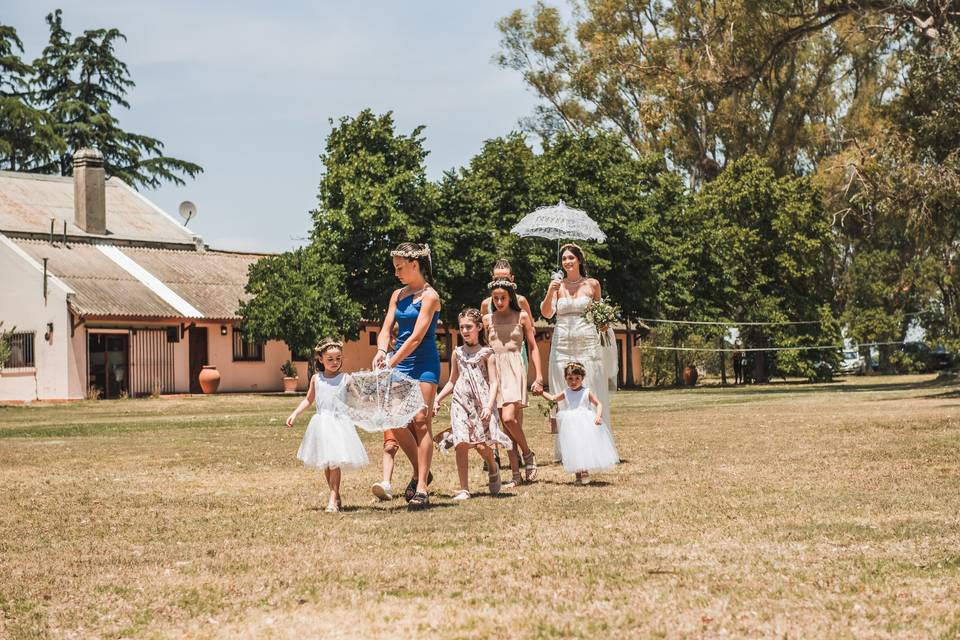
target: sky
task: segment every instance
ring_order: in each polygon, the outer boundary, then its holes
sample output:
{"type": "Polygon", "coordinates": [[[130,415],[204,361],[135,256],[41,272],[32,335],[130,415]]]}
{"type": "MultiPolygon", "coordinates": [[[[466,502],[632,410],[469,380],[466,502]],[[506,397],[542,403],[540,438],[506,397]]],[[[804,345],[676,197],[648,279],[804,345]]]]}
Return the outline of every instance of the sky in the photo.
{"type": "Polygon", "coordinates": [[[61,7],[65,29],[76,35],[87,29],[115,27],[128,37],[116,53],[128,65],[135,86],[128,97],[131,109],[116,112],[124,129],[161,139],[167,155],[199,163],[205,172],[182,187],[169,185],[142,193],[174,216],[183,200],[195,202],[199,214],[189,224],[212,248],[279,252],[305,243],[322,168],[320,158],[331,120],[355,115],[368,106],[378,113],[392,111],[399,134],[425,124],[428,177],[437,179],[447,170],[466,164],[486,140],[519,129],[518,120],[531,114],[536,101],[517,72],[500,68],[492,61],[500,46],[496,21],[518,8],[530,9],[533,0],[314,2],[87,0],[4,0],[0,22],[15,27],[30,59],[39,55],[48,38],[45,15],[61,7]]]}

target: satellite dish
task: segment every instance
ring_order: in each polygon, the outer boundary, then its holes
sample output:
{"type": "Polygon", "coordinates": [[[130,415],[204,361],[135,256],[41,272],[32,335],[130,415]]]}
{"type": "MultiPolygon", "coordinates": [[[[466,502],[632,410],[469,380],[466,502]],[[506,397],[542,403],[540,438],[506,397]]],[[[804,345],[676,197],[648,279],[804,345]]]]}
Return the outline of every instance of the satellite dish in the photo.
{"type": "Polygon", "coordinates": [[[179,206],[179,213],[184,220],[184,227],[188,224],[190,220],[196,216],[197,212],[197,208],[195,204],[189,201],[183,201],[179,206]]]}

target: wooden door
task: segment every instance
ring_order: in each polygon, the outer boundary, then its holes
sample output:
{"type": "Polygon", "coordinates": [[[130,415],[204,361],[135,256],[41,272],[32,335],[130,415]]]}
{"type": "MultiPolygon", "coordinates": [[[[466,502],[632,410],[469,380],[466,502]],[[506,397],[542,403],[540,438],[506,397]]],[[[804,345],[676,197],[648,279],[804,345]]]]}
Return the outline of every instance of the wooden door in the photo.
{"type": "Polygon", "coordinates": [[[208,352],[207,327],[192,327],[189,331],[189,360],[190,372],[189,376],[191,393],[201,393],[202,391],[199,382],[199,375],[203,366],[208,364],[208,352]]]}

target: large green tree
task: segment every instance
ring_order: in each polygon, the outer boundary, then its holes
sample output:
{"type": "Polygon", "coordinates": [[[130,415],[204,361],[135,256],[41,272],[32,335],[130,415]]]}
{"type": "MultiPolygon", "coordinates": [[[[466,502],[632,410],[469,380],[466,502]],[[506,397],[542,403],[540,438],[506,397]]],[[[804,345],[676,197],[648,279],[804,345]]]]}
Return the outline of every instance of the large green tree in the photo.
{"type": "MultiPolygon", "coordinates": [[[[947,24],[938,29],[935,37],[917,38],[903,54],[905,70],[893,99],[873,108],[871,125],[821,168],[820,179],[833,190],[837,224],[845,257],[842,297],[851,336],[860,341],[897,342],[903,340],[910,323],[919,321],[926,330],[927,338],[960,347],[960,228],[960,92],[960,43],[956,24],[947,24]]],[[[880,347],[881,364],[886,370],[896,364],[894,344],[880,347]]]]}
{"type": "Polygon", "coordinates": [[[779,175],[812,170],[863,109],[882,97],[899,70],[898,48],[917,33],[937,33],[956,11],[949,0],[894,0],[821,2],[817,0],[777,0],[759,3],[752,0],[573,0],[573,22],[565,23],[558,9],[541,2],[529,13],[517,9],[499,22],[503,37],[499,64],[519,72],[542,100],[530,124],[547,138],[560,128],[578,131],[616,130],[636,152],[658,151],[697,182],[714,177],[725,164],[751,151],[765,158],[779,175]]]}
{"type": "Polygon", "coordinates": [[[324,337],[357,337],[360,324],[360,307],[343,288],[344,270],[342,266],[330,263],[318,247],[312,246],[261,259],[250,267],[245,291],[253,297],[247,301],[241,302],[238,313],[243,318],[242,331],[252,341],[283,340],[296,357],[306,359],[315,345],[324,337]]]}
{"type": "Polygon", "coordinates": [[[431,230],[431,244],[435,249],[438,285],[444,304],[444,320],[453,323],[462,308],[478,306],[487,293],[486,287],[493,263],[501,257],[511,261],[520,292],[536,299],[538,287],[545,283],[554,260],[555,246],[546,241],[520,238],[510,233],[510,229],[525,215],[544,202],[540,181],[540,159],[521,134],[512,134],[502,138],[489,140],[466,167],[446,173],[440,181],[438,191],[438,214],[431,230]]]}
{"type": "Polygon", "coordinates": [[[343,285],[350,298],[359,302],[364,319],[376,321],[383,317],[391,292],[398,284],[393,275],[388,252],[400,242],[428,240],[436,206],[435,188],[426,179],[424,160],[426,156],[420,126],[408,135],[396,134],[391,112],[379,116],[366,109],[354,118],[342,118],[329,134],[323,155],[324,171],[320,181],[317,207],[312,213],[314,225],[310,241],[328,262],[344,267],[343,285]]]}
{"type": "Polygon", "coordinates": [[[58,154],[64,150],[64,143],[54,129],[50,115],[30,104],[31,81],[34,71],[33,67],[22,59],[23,44],[13,27],[0,24],[0,168],[15,171],[30,171],[39,166],[45,166],[58,154]]]}
{"type": "MultiPolygon", "coordinates": [[[[698,264],[710,281],[696,290],[695,297],[710,300],[734,326],[739,322],[762,322],[811,321],[809,325],[745,326],[742,332],[748,347],[771,347],[818,346],[839,344],[840,335],[834,312],[835,294],[836,252],[830,217],[824,207],[821,193],[809,177],[776,177],[772,169],[758,156],[750,155],[729,165],[713,182],[696,195],[691,212],[696,224],[704,228],[710,240],[710,263],[698,264]]],[[[808,375],[814,374],[814,364],[821,360],[833,362],[837,354],[830,350],[792,350],[777,352],[774,357],[757,356],[754,378],[766,380],[774,361],[781,372],[808,375]]]]}
{"type": "Polygon", "coordinates": [[[38,164],[35,171],[72,175],[72,152],[83,147],[95,147],[103,153],[106,172],[134,186],[158,187],[164,182],[184,184],[183,176],[196,177],[203,169],[195,163],[163,155],[164,144],[156,138],[123,130],[114,112],[116,108],[128,109],[127,93],[135,86],[126,64],[116,56],[115,48],[126,37],[115,28],[87,30],[75,38],[63,27],[61,10],[47,15],[49,42],[33,65],[31,104],[48,113],[56,133],[65,144],[50,162],[38,164]]]}

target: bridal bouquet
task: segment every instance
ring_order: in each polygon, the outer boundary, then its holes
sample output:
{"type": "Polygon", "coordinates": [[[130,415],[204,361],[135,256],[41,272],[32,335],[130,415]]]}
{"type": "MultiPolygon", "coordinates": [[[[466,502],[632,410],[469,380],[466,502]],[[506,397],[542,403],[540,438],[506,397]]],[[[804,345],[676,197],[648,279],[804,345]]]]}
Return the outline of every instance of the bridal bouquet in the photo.
{"type": "Polygon", "coordinates": [[[621,310],[618,306],[610,302],[609,298],[603,298],[600,300],[591,301],[584,311],[583,317],[588,323],[593,324],[599,334],[601,346],[609,346],[609,339],[606,333],[605,329],[619,318],[621,310]]]}

